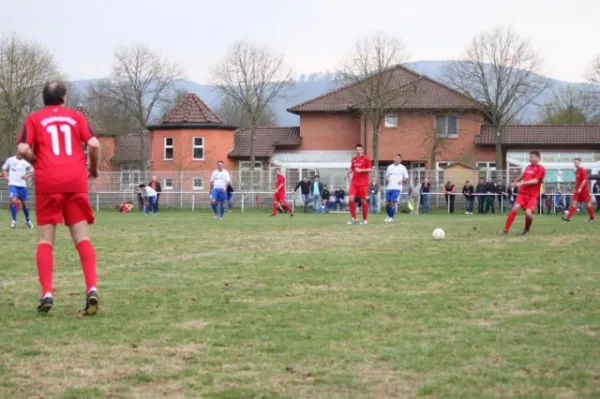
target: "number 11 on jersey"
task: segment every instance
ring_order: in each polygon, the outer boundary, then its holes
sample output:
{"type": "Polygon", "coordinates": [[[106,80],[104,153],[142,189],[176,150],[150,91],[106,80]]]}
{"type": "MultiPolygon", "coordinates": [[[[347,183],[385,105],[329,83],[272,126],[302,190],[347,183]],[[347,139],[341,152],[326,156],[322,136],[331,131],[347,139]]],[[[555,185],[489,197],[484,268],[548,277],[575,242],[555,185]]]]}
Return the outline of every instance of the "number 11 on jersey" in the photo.
{"type": "Polygon", "coordinates": [[[51,135],[52,149],[54,155],[59,156],[61,152],[60,149],[59,135],[59,131],[63,133],[64,137],[65,151],[65,155],[72,156],[72,141],[71,126],[67,124],[62,124],[58,127],[55,125],[50,125],[46,127],[46,131],[51,135]]]}

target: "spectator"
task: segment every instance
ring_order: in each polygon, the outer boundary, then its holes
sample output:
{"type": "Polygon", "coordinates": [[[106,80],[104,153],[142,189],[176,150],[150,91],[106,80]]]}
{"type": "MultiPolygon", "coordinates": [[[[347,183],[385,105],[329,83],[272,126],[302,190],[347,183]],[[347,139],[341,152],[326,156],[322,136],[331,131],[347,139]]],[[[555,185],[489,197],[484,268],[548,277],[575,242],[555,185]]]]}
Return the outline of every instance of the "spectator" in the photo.
{"type": "Polygon", "coordinates": [[[484,178],[480,178],[479,183],[476,187],[475,191],[476,193],[478,209],[478,214],[482,214],[484,213],[485,193],[485,183],[484,178]]]}
{"type": "Polygon", "coordinates": [[[334,206],[335,206],[337,211],[338,210],[340,211],[344,210],[344,205],[346,193],[343,189],[339,189],[334,192],[335,200],[334,206]]]}
{"type": "Polygon", "coordinates": [[[421,186],[422,200],[422,212],[425,213],[429,213],[430,205],[430,199],[431,183],[430,183],[428,178],[425,178],[424,181],[421,186]]]}
{"type": "Polygon", "coordinates": [[[318,175],[315,177],[310,189],[311,190],[311,194],[313,198],[313,213],[321,213],[321,194],[323,189],[323,185],[320,181],[320,179],[318,175]]]}
{"type": "Polygon", "coordinates": [[[158,212],[159,208],[159,203],[162,190],[161,183],[157,180],[156,176],[152,176],[152,178],[148,185],[150,187],[155,190],[157,194],[156,203],[156,212],[158,212]]]}
{"type": "Polygon", "coordinates": [[[378,213],[378,195],[380,187],[376,180],[376,176],[373,176],[369,188],[369,204],[370,212],[374,213],[378,213]]]}
{"type": "Polygon", "coordinates": [[[308,213],[308,205],[310,201],[310,196],[311,184],[308,180],[306,176],[304,176],[300,182],[295,186],[294,191],[296,193],[299,187],[301,190],[302,199],[304,204],[304,213],[308,213]]]}
{"type": "Polygon", "coordinates": [[[501,213],[503,213],[506,199],[506,189],[507,191],[506,185],[501,181],[503,180],[498,180],[496,188],[497,188],[498,200],[498,205],[501,213]]]}
{"type": "Polygon", "coordinates": [[[600,212],[600,180],[598,180],[594,183],[593,188],[593,192],[596,202],[596,212],[600,212]]]}
{"type": "Polygon", "coordinates": [[[447,206],[449,213],[453,214],[454,212],[454,208],[455,198],[456,188],[452,182],[451,181],[447,181],[446,185],[444,186],[445,198],[447,206]]]}
{"type": "Polygon", "coordinates": [[[485,206],[484,213],[487,214],[491,210],[492,213],[495,213],[495,198],[497,194],[497,187],[491,178],[488,178],[484,186],[485,196],[485,206]]]}
{"type": "Polygon", "coordinates": [[[507,191],[508,191],[508,200],[510,204],[511,210],[514,205],[516,197],[518,193],[518,189],[516,185],[516,182],[513,180],[510,185],[507,191]]]}
{"type": "Polygon", "coordinates": [[[327,185],[323,185],[322,198],[322,209],[324,209],[326,213],[329,213],[329,209],[330,193],[328,189],[327,185]]]}
{"type": "Polygon", "coordinates": [[[137,193],[138,209],[139,212],[143,212],[145,208],[145,202],[142,193],[141,189],[138,188],[140,187],[135,187],[137,188],[133,191],[137,193]]]}
{"type": "Polygon", "coordinates": [[[227,192],[228,212],[232,213],[233,202],[234,194],[234,190],[231,184],[228,184],[226,191],[227,192]]]}
{"type": "Polygon", "coordinates": [[[421,186],[420,182],[418,178],[415,178],[409,189],[409,196],[413,201],[413,209],[411,213],[414,215],[418,215],[419,213],[420,202],[421,194],[421,186]]]}
{"type": "Polygon", "coordinates": [[[473,185],[467,180],[464,185],[462,191],[463,196],[465,197],[466,203],[466,210],[465,214],[468,215],[473,215],[474,199],[474,195],[475,189],[473,185]]]}

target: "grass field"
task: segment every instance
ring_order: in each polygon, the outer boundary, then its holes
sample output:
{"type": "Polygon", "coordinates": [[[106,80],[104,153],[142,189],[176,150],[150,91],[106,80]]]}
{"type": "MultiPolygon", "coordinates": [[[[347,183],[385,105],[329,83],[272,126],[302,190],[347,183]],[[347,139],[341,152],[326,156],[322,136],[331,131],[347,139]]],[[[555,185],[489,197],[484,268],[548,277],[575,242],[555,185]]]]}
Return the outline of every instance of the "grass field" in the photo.
{"type": "Polygon", "coordinates": [[[8,212],[0,213],[0,398],[152,398],[156,397],[255,398],[600,398],[600,265],[598,261],[599,225],[588,224],[582,215],[567,225],[554,216],[536,217],[531,236],[518,237],[524,219],[520,216],[510,237],[501,237],[503,216],[400,216],[396,225],[385,225],[381,215],[371,217],[369,226],[346,226],[346,215],[279,217],[270,220],[264,213],[227,214],[224,221],[212,221],[209,214],[167,210],[156,217],[101,211],[92,232],[99,259],[101,311],[95,318],[82,317],[84,283],[76,253],[62,227],[55,248],[55,307],[46,317],[35,312],[39,291],[34,261],[35,233],[23,227],[10,231],[8,212]],[[435,226],[446,229],[445,241],[433,241],[430,234],[435,226]]]}

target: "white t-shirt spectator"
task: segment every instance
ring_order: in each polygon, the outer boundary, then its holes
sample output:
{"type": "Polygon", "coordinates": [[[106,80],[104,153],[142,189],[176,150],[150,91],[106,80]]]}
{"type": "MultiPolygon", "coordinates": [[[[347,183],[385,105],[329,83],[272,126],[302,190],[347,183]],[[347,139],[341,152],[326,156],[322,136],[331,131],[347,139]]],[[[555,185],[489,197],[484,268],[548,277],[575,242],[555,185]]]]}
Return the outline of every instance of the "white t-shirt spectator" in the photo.
{"type": "Polygon", "coordinates": [[[389,179],[387,186],[387,190],[400,190],[401,192],[403,186],[401,181],[409,178],[408,172],[405,166],[401,164],[395,165],[397,164],[392,164],[388,166],[385,177],[389,179]]]}

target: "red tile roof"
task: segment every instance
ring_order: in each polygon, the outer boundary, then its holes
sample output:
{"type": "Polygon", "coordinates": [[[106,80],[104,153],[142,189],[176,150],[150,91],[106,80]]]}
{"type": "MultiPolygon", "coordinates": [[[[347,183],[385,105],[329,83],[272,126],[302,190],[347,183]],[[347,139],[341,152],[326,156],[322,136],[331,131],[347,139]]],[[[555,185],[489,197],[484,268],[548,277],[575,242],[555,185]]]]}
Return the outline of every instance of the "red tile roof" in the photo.
{"type": "Polygon", "coordinates": [[[87,120],[91,128],[96,135],[110,135],[104,128],[91,114],[85,107],[81,106],[77,106],[75,109],[79,112],[83,114],[87,120]]]}
{"type": "MultiPolygon", "coordinates": [[[[508,125],[505,129],[503,140],[504,145],[600,145],[600,125],[508,125]]],[[[492,125],[482,125],[480,132],[476,139],[476,143],[480,145],[494,145],[494,130],[492,125]]]]}
{"type": "MultiPolygon", "coordinates": [[[[301,144],[300,127],[268,127],[266,128],[258,128],[256,132],[255,143],[254,148],[255,156],[261,158],[267,158],[272,155],[277,147],[295,147],[301,144]]],[[[229,153],[229,157],[234,158],[246,158],[250,157],[250,129],[241,129],[235,133],[234,150],[229,153]]]]}
{"type": "Polygon", "coordinates": [[[213,112],[206,105],[196,94],[186,94],[183,98],[180,103],[175,106],[165,117],[161,125],[178,124],[223,124],[223,121],[213,112]]]}
{"type": "MultiPolygon", "coordinates": [[[[417,73],[403,66],[399,65],[382,73],[391,74],[387,79],[394,88],[399,90],[404,88],[405,92],[392,107],[399,109],[442,109],[465,110],[477,109],[481,106],[477,101],[449,87],[426,76],[417,73]]],[[[288,111],[293,113],[314,112],[349,112],[357,109],[358,98],[351,87],[361,84],[367,80],[333,90],[318,97],[291,107],[288,111]]]]}
{"type": "MultiPolygon", "coordinates": [[[[127,162],[135,163],[141,161],[141,138],[139,133],[117,136],[115,140],[115,154],[111,161],[118,163],[129,163],[127,162]]],[[[146,161],[150,160],[150,135],[146,135],[144,145],[146,153],[146,161]]]]}

